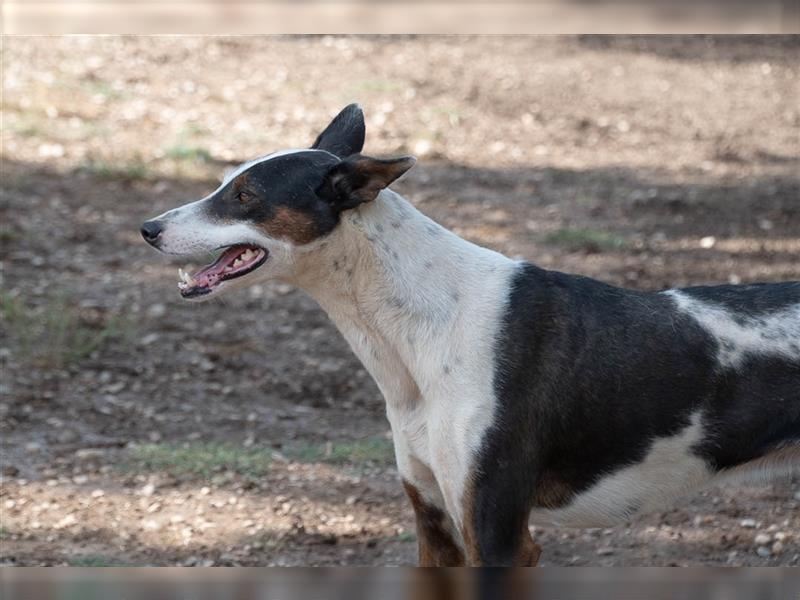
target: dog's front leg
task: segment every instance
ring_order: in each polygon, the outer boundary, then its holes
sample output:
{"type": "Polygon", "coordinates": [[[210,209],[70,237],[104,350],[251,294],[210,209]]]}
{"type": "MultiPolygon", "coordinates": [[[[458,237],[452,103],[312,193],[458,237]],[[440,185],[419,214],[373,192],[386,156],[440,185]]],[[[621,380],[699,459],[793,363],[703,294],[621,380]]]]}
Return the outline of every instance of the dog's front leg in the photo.
{"type": "Polygon", "coordinates": [[[465,562],[463,551],[456,539],[456,528],[446,509],[443,497],[436,479],[431,469],[409,453],[402,440],[395,438],[395,445],[398,467],[403,481],[403,485],[415,512],[419,557],[419,566],[444,567],[464,566],[465,562]]]}
{"type": "Polygon", "coordinates": [[[418,542],[419,560],[419,566],[444,567],[464,566],[465,562],[463,552],[454,539],[452,522],[443,508],[425,499],[418,487],[404,480],[403,484],[415,512],[418,542]]]}

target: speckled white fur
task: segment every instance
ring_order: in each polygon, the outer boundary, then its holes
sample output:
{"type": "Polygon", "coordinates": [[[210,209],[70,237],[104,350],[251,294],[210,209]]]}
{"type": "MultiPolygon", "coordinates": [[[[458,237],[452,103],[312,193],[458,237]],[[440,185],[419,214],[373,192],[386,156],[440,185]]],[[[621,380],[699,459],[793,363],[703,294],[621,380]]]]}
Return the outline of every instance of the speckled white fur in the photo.
{"type": "Polygon", "coordinates": [[[500,327],[515,262],[495,252],[471,244],[433,222],[392,191],[384,190],[376,200],[346,213],[341,224],[291,280],[307,290],[328,313],[377,382],[385,398],[401,476],[417,487],[428,502],[442,504],[458,524],[462,516],[462,497],[473,458],[494,414],[493,367],[493,346],[500,327]]]}
{"type": "Polygon", "coordinates": [[[674,299],[678,308],[692,317],[710,334],[720,342],[717,359],[721,366],[735,368],[749,355],[777,355],[789,358],[800,358],[800,303],[767,315],[756,317],[745,317],[740,315],[738,319],[726,308],[696,299],[678,290],[670,290],[665,293],[674,299]]]}

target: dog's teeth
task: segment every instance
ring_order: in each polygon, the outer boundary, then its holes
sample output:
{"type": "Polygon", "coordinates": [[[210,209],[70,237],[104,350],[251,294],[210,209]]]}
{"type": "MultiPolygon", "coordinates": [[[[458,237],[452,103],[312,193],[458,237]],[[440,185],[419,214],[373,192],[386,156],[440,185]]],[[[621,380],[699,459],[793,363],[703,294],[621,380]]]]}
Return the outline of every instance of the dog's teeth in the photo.
{"type": "Polygon", "coordinates": [[[179,269],[179,275],[182,282],[188,285],[193,285],[194,283],[194,279],[182,269],[179,269]]]}
{"type": "Polygon", "coordinates": [[[238,267],[242,264],[242,260],[238,258],[234,261],[233,266],[234,268],[238,267]]]}

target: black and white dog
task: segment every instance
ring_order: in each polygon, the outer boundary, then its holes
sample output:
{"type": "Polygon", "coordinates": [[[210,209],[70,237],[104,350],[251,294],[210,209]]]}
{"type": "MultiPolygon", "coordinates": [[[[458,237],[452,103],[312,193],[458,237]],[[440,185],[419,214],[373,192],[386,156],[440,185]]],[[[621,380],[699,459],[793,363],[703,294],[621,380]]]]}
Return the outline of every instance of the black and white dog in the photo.
{"type": "Polygon", "coordinates": [[[540,552],[529,532],[529,523],[571,526],[603,526],[623,521],[639,510],[649,510],[723,476],[754,473],[765,478],[800,470],[800,282],[688,288],[649,293],[618,288],[584,277],[548,271],[467,242],[427,218],[387,187],[416,163],[411,157],[382,160],[361,155],[365,132],[362,110],[355,104],[343,110],[308,149],[281,151],[241,165],[212,194],[142,224],[144,239],[162,252],[181,255],[223,249],[217,261],[191,276],[181,271],[180,292],[185,299],[208,298],[246,284],[276,278],[306,289],[329,314],[380,387],[386,401],[399,471],[416,513],[421,565],[536,565],[540,552]]]}

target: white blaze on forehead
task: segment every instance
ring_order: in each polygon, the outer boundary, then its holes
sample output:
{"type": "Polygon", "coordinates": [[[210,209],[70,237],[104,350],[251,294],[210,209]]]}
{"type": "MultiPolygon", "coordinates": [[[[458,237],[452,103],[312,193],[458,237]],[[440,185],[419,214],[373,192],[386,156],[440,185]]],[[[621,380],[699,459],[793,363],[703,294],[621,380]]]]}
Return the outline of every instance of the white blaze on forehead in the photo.
{"type": "Polygon", "coordinates": [[[167,222],[171,222],[177,219],[189,219],[196,216],[196,211],[204,206],[203,203],[215,195],[234,179],[247,170],[256,165],[277,158],[288,155],[304,152],[321,152],[334,156],[336,156],[324,150],[314,149],[288,149],[269,154],[249,161],[242,164],[226,173],[221,184],[212,192],[199,200],[191,202],[168,211],[154,218],[154,220],[162,220],[167,222]]]}
{"type": "Polygon", "coordinates": [[[721,365],[735,367],[749,354],[780,355],[790,359],[800,359],[800,303],[794,304],[774,312],[758,316],[738,315],[723,307],[699,300],[677,290],[671,290],[664,293],[674,299],[679,309],[691,316],[720,343],[717,359],[721,365]]]}
{"type": "Polygon", "coordinates": [[[269,154],[246,162],[240,165],[226,174],[221,184],[214,193],[225,186],[239,175],[256,165],[273,159],[288,155],[304,152],[322,152],[334,156],[334,155],[324,150],[314,149],[288,149],[269,154]]]}

